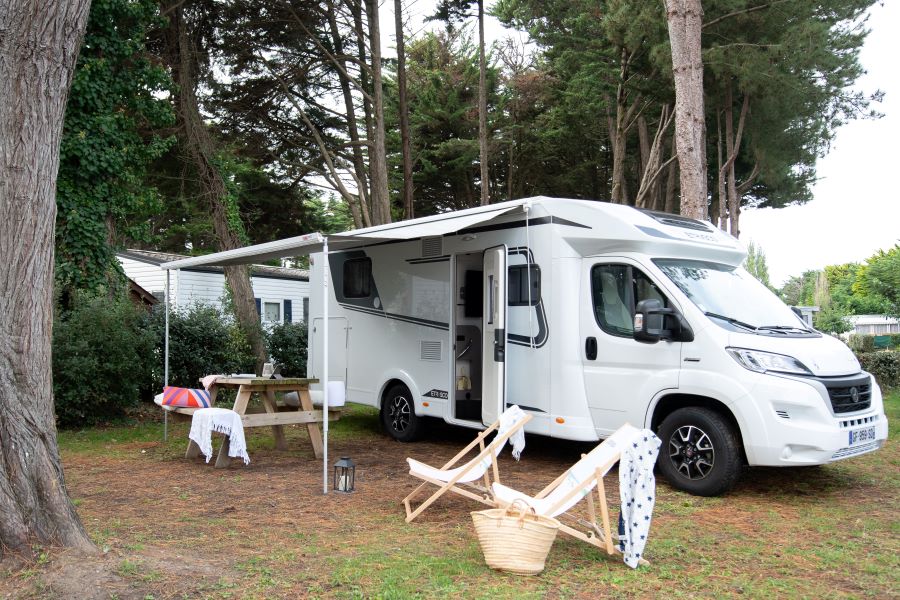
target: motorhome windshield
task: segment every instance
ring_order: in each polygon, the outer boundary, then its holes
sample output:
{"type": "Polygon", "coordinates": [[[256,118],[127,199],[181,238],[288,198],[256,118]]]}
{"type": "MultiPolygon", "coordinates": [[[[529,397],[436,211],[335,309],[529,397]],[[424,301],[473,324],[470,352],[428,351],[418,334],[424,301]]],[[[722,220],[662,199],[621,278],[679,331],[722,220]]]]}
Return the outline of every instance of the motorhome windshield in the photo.
{"type": "Polygon", "coordinates": [[[671,259],[654,259],[654,263],[708,316],[716,321],[738,329],[771,333],[778,332],[805,332],[810,331],[798,316],[761,283],[741,267],[703,261],[671,259]]]}

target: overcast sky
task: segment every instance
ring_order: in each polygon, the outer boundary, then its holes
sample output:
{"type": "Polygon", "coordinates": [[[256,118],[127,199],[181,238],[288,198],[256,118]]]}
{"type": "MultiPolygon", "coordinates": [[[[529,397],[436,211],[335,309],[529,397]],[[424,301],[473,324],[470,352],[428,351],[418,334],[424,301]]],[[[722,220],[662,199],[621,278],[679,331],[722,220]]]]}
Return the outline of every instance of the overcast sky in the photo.
{"type": "MultiPolygon", "coordinates": [[[[857,88],[870,93],[879,88],[886,94],[878,110],[886,115],[882,119],[850,122],[838,131],[829,154],[818,162],[817,172],[820,179],[814,187],[814,200],[804,205],[779,209],[745,210],[741,217],[741,239],[745,242],[752,240],[766,253],[772,284],[779,285],[789,277],[810,269],[820,269],[827,265],[863,261],[880,249],[888,249],[900,241],[900,186],[896,177],[900,171],[900,66],[900,0],[894,0],[872,6],[868,25],[872,29],[859,58],[867,73],[858,83],[857,88]]],[[[405,3],[407,32],[417,35],[425,28],[438,28],[437,24],[423,24],[424,17],[433,12],[434,0],[409,0],[405,3]]],[[[381,6],[383,47],[386,55],[396,56],[394,32],[393,2],[383,2],[381,6]]],[[[524,40],[523,35],[504,30],[495,19],[488,17],[485,36],[491,41],[512,35],[524,40]]]]}

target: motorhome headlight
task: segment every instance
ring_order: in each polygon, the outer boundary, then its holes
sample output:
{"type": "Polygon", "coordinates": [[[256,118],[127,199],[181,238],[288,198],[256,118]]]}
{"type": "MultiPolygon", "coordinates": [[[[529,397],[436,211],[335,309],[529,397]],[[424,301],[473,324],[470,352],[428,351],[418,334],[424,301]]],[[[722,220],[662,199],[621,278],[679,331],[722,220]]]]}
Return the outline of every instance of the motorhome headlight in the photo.
{"type": "Polygon", "coordinates": [[[811,371],[796,358],[786,355],[756,350],[728,347],[726,351],[742,366],[753,371],[762,373],[769,372],[774,372],[805,375],[812,375],[811,371]]]}

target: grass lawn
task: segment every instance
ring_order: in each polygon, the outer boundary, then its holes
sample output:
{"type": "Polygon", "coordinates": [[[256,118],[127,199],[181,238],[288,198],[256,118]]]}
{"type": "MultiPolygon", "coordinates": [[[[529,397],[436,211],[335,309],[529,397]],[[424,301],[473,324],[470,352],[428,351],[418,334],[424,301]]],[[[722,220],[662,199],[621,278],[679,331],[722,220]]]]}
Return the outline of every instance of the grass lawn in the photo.
{"type": "MultiPolygon", "coordinates": [[[[437,464],[453,455],[474,434],[437,424],[428,441],[404,446],[379,433],[376,413],[367,407],[352,406],[347,417],[331,425],[331,461],[348,454],[357,462],[358,490],[353,495],[322,494],[322,464],[313,458],[303,429],[289,428],[290,451],[275,451],[268,429],[247,430],[251,466],[236,465],[224,470],[183,458],[188,424],[172,424],[168,443],[161,442],[162,426],[155,422],[59,433],[68,487],[85,525],[102,554],[85,560],[54,549],[36,549],[34,563],[0,571],[0,595],[29,598],[291,598],[295,597],[374,598],[449,597],[453,598],[740,597],[763,598],[900,597],[900,391],[886,396],[891,438],[882,451],[817,468],[749,470],[729,496],[703,499],[672,490],[660,477],[654,520],[645,554],[652,565],[634,570],[584,544],[559,536],[550,553],[545,572],[536,577],[520,577],[493,572],[484,564],[468,512],[481,506],[461,498],[440,500],[412,524],[406,524],[400,501],[416,484],[405,472],[406,455],[437,464]]],[[[504,455],[499,462],[504,483],[535,492],[576,460],[585,446],[530,436],[521,463],[504,455]]],[[[608,478],[613,515],[618,513],[617,477],[608,478]]]]}

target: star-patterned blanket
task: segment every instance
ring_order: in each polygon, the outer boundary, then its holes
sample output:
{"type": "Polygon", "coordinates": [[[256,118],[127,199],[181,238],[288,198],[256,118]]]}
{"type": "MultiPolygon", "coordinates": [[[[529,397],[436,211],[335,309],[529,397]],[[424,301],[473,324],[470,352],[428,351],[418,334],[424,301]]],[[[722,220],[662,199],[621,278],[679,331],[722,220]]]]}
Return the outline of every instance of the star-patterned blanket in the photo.
{"type": "Polygon", "coordinates": [[[649,534],[652,512],[655,501],[655,480],[653,469],[662,442],[650,429],[643,429],[633,438],[632,443],[622,449],[619,467],[619,481],[621,504],[621,510],[619,522],[619,548],[622,552],[626,564],[633,568],[637,567],[649,534]]]}

